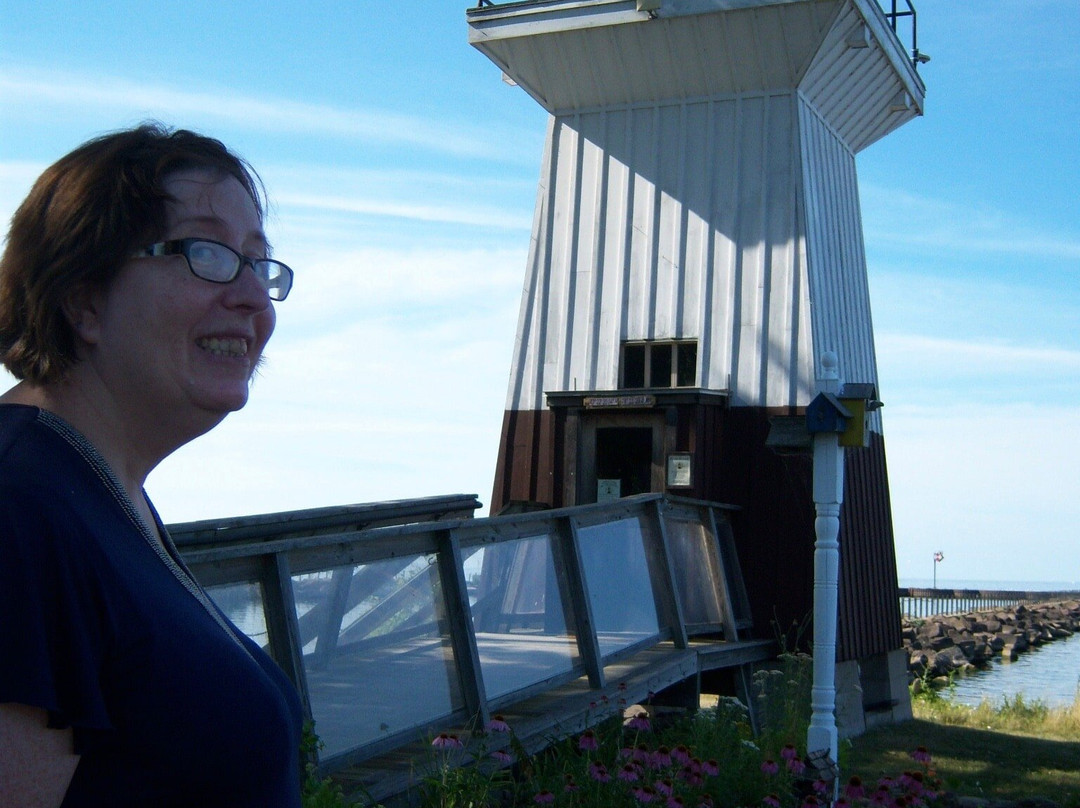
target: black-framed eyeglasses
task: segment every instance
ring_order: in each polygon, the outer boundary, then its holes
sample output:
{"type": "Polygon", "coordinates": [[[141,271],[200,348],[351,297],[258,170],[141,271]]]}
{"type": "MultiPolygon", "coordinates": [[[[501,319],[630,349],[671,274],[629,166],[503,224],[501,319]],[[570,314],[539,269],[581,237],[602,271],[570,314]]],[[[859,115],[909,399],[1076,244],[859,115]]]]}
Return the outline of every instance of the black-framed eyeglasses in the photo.
{"type": "Polygon", "coordinates": [[[136,255],[144,257],[183,255],[192,273],[198,278],[215,283],[229,283],[236,279],[245,265],[250,265],[272,300],[283,301],[291,289],[294,275],[293,270],[282,262],[270,259],[244,256],[227,245],[213,240],[197,238],[184,238],[151,244],[136,255]]]}

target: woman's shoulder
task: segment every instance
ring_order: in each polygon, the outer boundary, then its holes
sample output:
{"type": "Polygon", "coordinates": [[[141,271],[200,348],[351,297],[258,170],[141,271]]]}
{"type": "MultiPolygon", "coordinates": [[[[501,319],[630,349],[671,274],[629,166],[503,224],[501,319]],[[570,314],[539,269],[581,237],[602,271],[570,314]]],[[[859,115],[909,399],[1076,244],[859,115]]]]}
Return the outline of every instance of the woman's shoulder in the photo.
{"type": "Polygon", "coordinates": [[[53,491],[61,490],[61,482],[68,475],[82,471],[77,452],[48,421],[45,412],[36,407],[16,404],[0,404],[0,489],[6,499],[16,491],[23,491],[27,495],[41,486],[53,491]]]}
{"type": "Polygon", "coordinates": [[[92,470],[71,445],[40,419],[41,411],[34,407],[3,404],[0,408],[0,544],[10,545],[25,538],[41,549],[56,542],[66,543],[65,537],[73,537],[73,543],[78,543],[79,527],[89,519],[100,518],[94,503],[100,496],[95,494],[95,482],[92,470]]]}

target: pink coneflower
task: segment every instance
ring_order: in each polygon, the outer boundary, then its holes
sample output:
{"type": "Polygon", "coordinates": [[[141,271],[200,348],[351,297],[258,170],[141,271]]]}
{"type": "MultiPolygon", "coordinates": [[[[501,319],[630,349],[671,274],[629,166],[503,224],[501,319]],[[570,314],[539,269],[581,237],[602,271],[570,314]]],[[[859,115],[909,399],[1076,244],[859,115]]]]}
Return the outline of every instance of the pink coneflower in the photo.
{"type": "Polygon", "coordinates": [[[806,771],[806,764],[797,756],[787,759],[787,768],[793,775],[800,776],[806,771]]]}
{"type": "Polygon", "coordinates": [[[620,682],[617,686],[617,690],[622,691],[626,691],[628,686],[625,682],[620,682]]]}
{"type": "Polygon", "coordinates": [[[605,783],[610,782],[611,778],[607,768],[602,764],[594,762],[589,765],[588,773],[590,777],[597,782],[605,783]]]}
{"type": "Polygon", "coordinates": [[[534,803],[541,804],[549,804],[555,802],[555,795],[550,790],[544,789],[537,793],[533,798],[534,803]]]}
{"type": "Polygon", "coordinates": [[[921,772],[904,772],[900,779],[900,784],[914,795],[919,797],[923,790],[923,777],[921,772]]]}
{"type": "Polygon", "coordinates": [[[816,796],[811,795],[807,795],[804,799],[802,803],[802,808],[815,808],[821,804],[819,800],[816,796]]]}
{"type": "Polygon", "coordinates": [[[636,767],[632,764],[624,764],[617,773],[617,778],[626,782],[637,782],[639,779],[639,775],[636,767]]]}
{"type": "Polygon", "coordinates": [[[598,749],[599,745],[598,738],[592,730],[585,730],[578,740],[578,748],[583,751],[594,751],[598,749]]]}
{"type": "Polygon", "coordinates": [[[514,758],[511,754],[504,749],[497,749],[491,753],[491,759],[496,760],[500,763],[505,764],[512,762],[514,758]]]}
{"type": "Polygon", "coordinates": [[[812,788],[815,793],[820,794],[824,794],[829,787],[828,783],[820,778],[815,780],[812,784],[812,788]]]}
{"type": "Polygon", "coordinates": [[[641,803],[650,803],[656,800],[658,796],[655,790],[649,786],[642,786],[638,787],[635,787],[632,791],[633,796],[641,803]]]}
{"type": "Polygon", "coordinates": [[[851,804],[845,797],[841,797],[833,802],[833,808],[851,808],[851,804]]]}
{"type": "Polygon", "coordinates": [[[720,771],[719,763],[714,759],[708,759],[701,764],[702,772],[709,776],[718,776],[720,771]]]}
{"type": "Polygon", "coordinates": [[[924,765],[929,765],[931,762],[931,756],[925,746],[918,746],[915,750],[911,752],[911,757],[917,762],[924,765]]]}
{"type": "Polygon", "coordinates": [[[634,749],[632,755],[634,762],[644,765],[648,764],[651,758],[651,753],[647,745],[643,743],[638,743],[634,749]]]}
{"type": "Polygon", "coordinates": [[[496,714],[486,723],[486,729],[491,732],[502,733],[506,733],[510,731],[510,727],[501,714],[496,714]]]}
{"type": "Polygon", "coordinates": [[[714,804],[713,798],[708,794],[703,794],[700,798],[698,808],[713,808],[714,804]]]}
{"type": "Polygon", "coordinates": [[[857,775],[852,775],[844,789],[845,796],[850,800],[855,800],[862,799],[865,795],[865,790],[861,778],[857,775]]]}
{"type": "Polygon", "coordinates": [[[650,731],[651,727],[648,715],[646,712],[642,711],[635,714],[627,723],[628,728],[636,731],[645,732],[650,731]]]}
{"type": "Polygon", "coordinates": [[[672,795],[668,797],[666,802],[667,808],[684,808],[685,804],[684,800],[680,796],[672,795]]]}
{"type": "Polygon", "coordinates": [[[688,764],[681,768],[678,775],[679,779],[691,786],[696,787],[700,786],[704,783],[704,779],[696,768],[688,764]]]}
{"type": "Polygon", "coordinates": [[[570,793],[578,791],[579,788],[571,774],[565,774],[564,791],[570,793]]]}
{"type": "Polygon", "coordinates": [[[762,801],[764,806],[768,808],[780,808],[781,804],[778,795],[771,793],[764,797],[762,801]]]}
{"type": "Polygon", "coordinates": [[[436,736],[431,743],[433,747],[439,749],[448,749],[463,748],[463,744],[460,740],[457,735],[443,732],[436,736]]]}
{"type": "Polygon", "coordinates": [[[673,749],[671,753],[672,759],[685,766],[691,761],[692,757],[690,750],[687,746],[680,744],[673,749]]]}
{"type": "Polygon", "coordinates": [[[665,768],[671,765],[672,757],[669,749],[665,746],[661,746],[650,756],[650,762],[653,768],[665,768]]]}
{"type": "Polygon", "coordinates": [[[781,758],[785,760],[791,760],[797,756],[797,750],[793,744],[788,743],[781,749],[781,758]]]}
{"type": "Polygon", "coordinates": [[[779,770],[779,766],[776,761],[770,758],[763,761],[761,765],[761,771],[767,775],[776,775],[779,770]]]}
{"type": "Polygon", "coordinates": [[[653,786],[657,793],[663,796],[670,796],[674,790],[674,784],[668,777],[654,782],[653,786]]]}
{"type": "Polygon", "coordinates": [[[870,802],[875,805],[887,805],[891,800],[891,792],[889,788],[885,786],[879,786],[870,796],[870,802]]]}

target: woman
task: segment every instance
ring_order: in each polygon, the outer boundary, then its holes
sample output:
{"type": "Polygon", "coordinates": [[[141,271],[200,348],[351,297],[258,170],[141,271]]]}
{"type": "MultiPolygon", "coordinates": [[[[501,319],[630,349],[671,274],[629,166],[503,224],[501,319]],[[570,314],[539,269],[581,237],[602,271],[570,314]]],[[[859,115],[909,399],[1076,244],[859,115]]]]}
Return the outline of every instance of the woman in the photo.
{"type": "MultiPolygon", "coordinates": [[[[269,259],[258,176],[219,142],[190,132],[146,125],[91,140],[47,169],[14,215],[0,266],[0,359],[19,382],[0,398],[0,805],[298,806],[298,756],[301,710],[295,690],[275,664],[219,612],[187,572],[143,489],[147,475],[166,456],[246,404],[250,381],[276,322],[272,301],[284,299],[292,283],[291,269],[269,259]]],[[[229,469],[208,469],[208,485],[228,484],[229,469]]]]}

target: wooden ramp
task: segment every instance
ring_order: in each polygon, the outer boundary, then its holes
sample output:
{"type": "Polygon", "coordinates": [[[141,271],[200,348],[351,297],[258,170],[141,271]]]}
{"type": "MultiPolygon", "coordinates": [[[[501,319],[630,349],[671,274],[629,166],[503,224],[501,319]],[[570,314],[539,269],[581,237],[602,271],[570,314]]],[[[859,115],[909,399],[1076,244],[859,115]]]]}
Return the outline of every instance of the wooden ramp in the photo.
{"type": "Polygon", "coordinates": [[[702,691],[717,692],[717,684],[745,698],[749,666],[776,656],[773,641],[751,638],[748,607],[725,505],[649,494],[601,504],[477,519],[465,518],[476,497],[452,497],[255,517],[246,520],[173,526],[169,530],[193,572],[234,622],[264,646],[294,680],[323,745],[318,767],[351,790],[383,801],[416,789],[432,761],[431,739],[442,731],[465,737],[496,714],[504,716],[527,751],[537,751],[555,738],[578,732],[633,703],[695,707],[702,691]]]}

